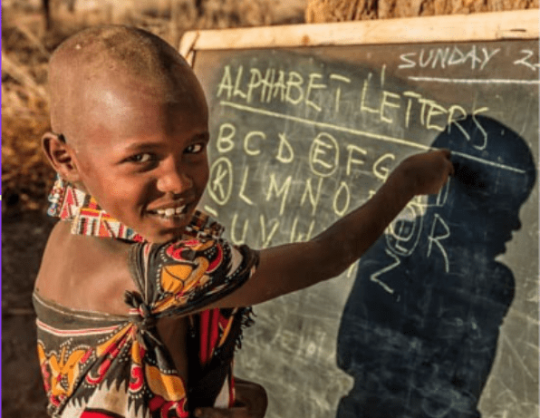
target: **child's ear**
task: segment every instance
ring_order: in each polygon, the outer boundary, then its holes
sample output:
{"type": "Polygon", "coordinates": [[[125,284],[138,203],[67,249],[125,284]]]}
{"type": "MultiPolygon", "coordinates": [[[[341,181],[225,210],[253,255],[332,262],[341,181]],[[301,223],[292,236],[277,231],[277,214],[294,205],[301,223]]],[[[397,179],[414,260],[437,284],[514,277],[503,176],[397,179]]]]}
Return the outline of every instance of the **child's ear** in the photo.
{"type": "Polygon", "coordinates": [[[46,132],[41,139],[42,144],[42,148],[50,163],[56,172],[64,179],[72,183],[80,180],[80,178],[76,162],[74,156],[74,149],[63,140],[61,135],[50,132],[46,132]]]}

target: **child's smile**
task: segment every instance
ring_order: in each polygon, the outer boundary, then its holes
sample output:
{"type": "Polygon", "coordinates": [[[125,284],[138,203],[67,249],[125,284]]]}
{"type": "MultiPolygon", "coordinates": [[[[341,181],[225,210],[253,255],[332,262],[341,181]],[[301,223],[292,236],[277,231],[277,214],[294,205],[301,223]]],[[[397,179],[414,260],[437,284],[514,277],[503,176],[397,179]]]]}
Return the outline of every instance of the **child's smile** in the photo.
{"type": "MultiPolygon", "coordinates": [[[[126,76],[119,80],[107,78],[94,82],[91,89],[84,92],[85,101],[80,104],[85,119],[76,138],[74,161],[77,167],[80,180],[79,186],[89,192],[107,212],[152,242],[162,242],[181,236],[185,227],[189,222],[205,188],[208,178],[208,166],[206,148],[209,139],[207,123],[207,108],[201,88],[180,89],[177,82],[165,93],[163,86],[147,84],[134,77],[126,76]]],[[[183,79],[184,84],[193,81],[183,79]]]]}

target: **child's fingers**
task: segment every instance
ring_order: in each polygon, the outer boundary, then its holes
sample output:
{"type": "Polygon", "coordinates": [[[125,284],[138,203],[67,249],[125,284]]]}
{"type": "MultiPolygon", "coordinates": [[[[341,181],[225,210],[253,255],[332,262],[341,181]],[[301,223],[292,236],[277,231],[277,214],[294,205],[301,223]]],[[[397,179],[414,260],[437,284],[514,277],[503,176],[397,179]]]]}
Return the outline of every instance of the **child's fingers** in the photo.
{"type": "Polygon", "coordinates": [[[454,165],[452,164],[451,159],[452,152],[449,149],[445,148],[440,148],[442,149],[438,149],[434,152],[438,152],[440,153],[445,157],[446,161],[447,173],[449,176],[453,176],[455,173],[454,165]]]}
{"type": "Polygon", "coordinates": [[[252,418],[247,407],[241,406],[243,407],[234,407],[229,409],[223,408],[209,408],[211,407],[197,408],[194,412],[194,416],[197,418],[252,418]]]}
{"type": "Polygon", "coordinates": [[[241,379],[236,379],[236,402],[235,406],[244,406],[248,408],[250,414],[250,418],[263,418],[265,414],[268,404],[268,398],[264,387],[254,382],[245,381],[241,379]]]}
{"type": "Polygon", "coordinates": [[[437,149],[437,151],[442,153],[445,157],[449,159],[451,156],[451,151],[449,149],[445,148],[439,148],[441,149],[437,149]]]}
{"type": "Polygon", "coordinates": [[[454,176],[455,172],[455,169],[453,164],[451,160],[451,156],[452,154],[450,150],[448,149],[441,149],[441,150],[446,158],[447,159],[448,173],[449,176],[454,176]]]}

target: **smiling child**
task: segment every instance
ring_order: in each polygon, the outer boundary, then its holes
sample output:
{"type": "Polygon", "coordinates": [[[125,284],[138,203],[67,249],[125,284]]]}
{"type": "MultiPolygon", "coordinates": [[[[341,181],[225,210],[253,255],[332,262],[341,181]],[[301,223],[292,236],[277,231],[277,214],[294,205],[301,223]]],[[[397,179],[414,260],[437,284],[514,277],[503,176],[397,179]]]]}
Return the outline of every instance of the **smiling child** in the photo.
{"type": "Polygon", "coordinates": [[[234,246],[221,237],[223,227],[196,209],[208,181],[208,111],[203,92],[190,67],[173,48],[152,34],[133,28],[111,26],[88,29],[65,41],[51,57],[49,77],[52,132],[43,136],[43,149],[59,177],[51,195],[50,214],[61,219],[51,233],[36,282],[34,302],[38,317],[38,354],[52,417],[181,417],[211,415],[230,407],[230,417],[263,416],[265,408],[264,390],[259,386],[235,380],[232,373],[233,354],[253,305],[339,275],[364,253],[414,195],[437,193],[453,170],[448,151],[442,150],[410,157],[400,164],[372,199],[308,242],[291,244],[258,251],[234,246]]]}

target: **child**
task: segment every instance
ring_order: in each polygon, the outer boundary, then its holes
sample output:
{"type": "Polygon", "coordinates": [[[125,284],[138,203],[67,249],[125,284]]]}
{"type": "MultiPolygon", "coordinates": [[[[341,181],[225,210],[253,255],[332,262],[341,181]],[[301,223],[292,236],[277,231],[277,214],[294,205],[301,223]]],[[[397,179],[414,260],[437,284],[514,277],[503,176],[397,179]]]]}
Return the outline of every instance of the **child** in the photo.
{"type": "Polygon", "coordinates": [[[260,387],[241,382],[236,389],[232,371],[233,352],[241,336],[242,327],[250,323],[248,307],[336,276],[362,255],[414,195],[436,193],[454,171],[447,151],[436,151],[408,158],[400,164],[372,199],[310,241],[255,251],[245,246],[235,247],[220,236],[223,227],[195,209],[208,181],[208,112],[203,92],[191,69],[174,49],[155,36],[138,29],[119,27],[105,27],[88,29],[65,41],[51,57],[49,78],[52,132],[43,136],[43,149],[60,178],[52,192],[50,213],[62,219],[51,232],[36,283],[34,302],[38,317],[38,353],[49,402],[49,413],[55,417],[165,417],[212,416],[220,411],[209,407],[231,408],[226,416],[263,416],[266,403],[260,387]],[[238,397],[247,405],[237,406],[238,397]]]}

